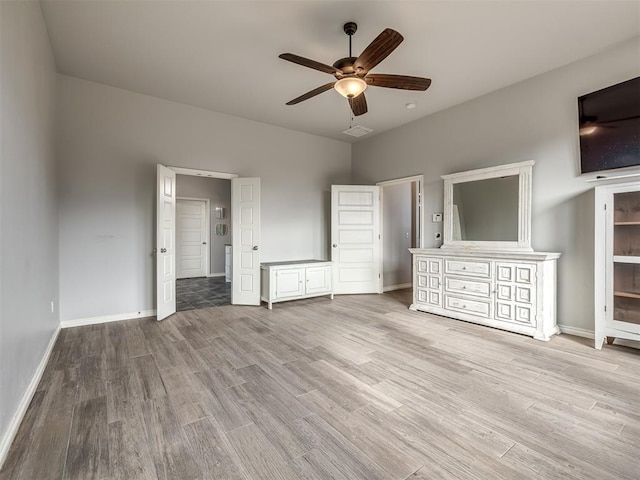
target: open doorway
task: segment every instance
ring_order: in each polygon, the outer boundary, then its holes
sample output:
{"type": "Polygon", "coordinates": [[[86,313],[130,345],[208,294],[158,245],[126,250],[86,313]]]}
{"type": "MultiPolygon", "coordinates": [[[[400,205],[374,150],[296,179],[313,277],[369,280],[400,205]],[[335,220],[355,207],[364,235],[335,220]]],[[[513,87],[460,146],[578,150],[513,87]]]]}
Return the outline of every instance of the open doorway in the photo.
{"type": "Polygon", "coordinates": [[[178,167],[167,167],[157,163],[156,186],[157,199],[156,218],[156,319],[160,321],[176,313],[176,203],[177,199],[176,188],[177,175],[185,175],[227,179],[231,179],[230,226],[226,230],[228,235],[230,230],[231,246],[231,305],[260,305],[260,178],[241,178],[234,174],[214,172],[178,167]]]}
{"type": "Polygon", "coordinates": [[[229,252],[231,245],[230,213],[231,209],[231,180],[198,175],[176,174],[176,311],[184,311],[231,304],[231,269],[229,252]]]}
{"type": "Polygon", "coordinates": [[[408,248],[421,248],[423,236],[422,221],[422,190],[423,176],[416,176],[383,182],[376,184],[381,188],[382,244],[382,292],[412,288],[412,259],[408,248]]]}

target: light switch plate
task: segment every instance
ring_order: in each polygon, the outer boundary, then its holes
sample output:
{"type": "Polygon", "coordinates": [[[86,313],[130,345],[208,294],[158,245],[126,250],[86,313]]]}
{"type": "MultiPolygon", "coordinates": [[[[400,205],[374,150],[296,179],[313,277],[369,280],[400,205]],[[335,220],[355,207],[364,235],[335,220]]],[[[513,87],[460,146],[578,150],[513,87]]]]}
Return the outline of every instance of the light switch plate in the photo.
{"type": "Polygon", "coordinates": [[[442,222],[442,213],[433,213],[432,216],[432,222],[435,223],[442,222]]]}

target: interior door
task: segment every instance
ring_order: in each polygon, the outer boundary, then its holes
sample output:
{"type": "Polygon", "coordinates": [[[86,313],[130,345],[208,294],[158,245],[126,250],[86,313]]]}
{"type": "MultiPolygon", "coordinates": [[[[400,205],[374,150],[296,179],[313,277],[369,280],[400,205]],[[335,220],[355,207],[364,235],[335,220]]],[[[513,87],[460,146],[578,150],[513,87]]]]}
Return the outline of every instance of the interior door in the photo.
{"type": "Polygon", "coordinates": [[[235,178],[231,180],[232,212],[232,288],[231,303],[243,305],[260,305],[260,254],[259,250],[260,240],[260,178],[235,178]]]}
{"type": "Polygon", "coordinates": [[[156,300],[157,320],[161,320],[176,312],[175,283],[176,279],[175,268],[175,221],[176,195],[175,191],[176,177],[175,172],[164,166],[157,164],[157,202],[156,263],[157,271],[156,300]]]}
{"type": "Polygon", "coordinates": [[[188,278],[205,277],[207,273],[207,235],[206,200],[195,200],[177,199],[176,210],[176,266],[177,278],[188,278]]]}
{"type": "Polygon", "coordinates": [[[332,185],[332,226],[331,230],[332,242],[332,258],[334,273],[334,294],[381,293],[380,271],[381,267],[380,246],[381,242],[380,229],[380,191],[378,186],[354,186],[332,185]]]}

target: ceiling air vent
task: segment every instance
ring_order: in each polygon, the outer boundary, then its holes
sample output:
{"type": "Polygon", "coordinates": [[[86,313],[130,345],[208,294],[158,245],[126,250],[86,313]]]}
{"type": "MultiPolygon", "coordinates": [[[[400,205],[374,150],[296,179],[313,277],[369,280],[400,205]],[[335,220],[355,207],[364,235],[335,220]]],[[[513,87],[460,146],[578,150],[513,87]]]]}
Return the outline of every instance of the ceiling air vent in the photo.
{"type": "Polygon", "coordinates": [[[355,137],[360,137],[367,134],[372,132],[374,130],[361,126],[357,125],[355,126],[350,128],[342,132],[342,133],[355,137]]]}

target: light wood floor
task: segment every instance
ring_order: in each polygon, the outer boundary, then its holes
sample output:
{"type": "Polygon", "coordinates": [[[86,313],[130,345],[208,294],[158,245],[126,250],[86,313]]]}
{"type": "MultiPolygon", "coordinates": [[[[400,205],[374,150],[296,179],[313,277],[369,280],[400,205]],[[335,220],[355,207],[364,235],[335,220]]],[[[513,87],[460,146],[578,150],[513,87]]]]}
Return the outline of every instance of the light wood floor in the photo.
{"type": "Polygon", "coordinates": [[[408,292],[394,294],[321,298],[275,305],[273,311],[256,307],[220,307],[180,313],[160,323],[147,319],[62,330],[44,375],[0,475],[0,480],[90,479],[296,479],[315,480],[338,479],[638,479],[640,474],[640,350],[613,345],[596,352],[589,341],[561,334],[547,343],[510,333],[407,310],[408,292]]]}

